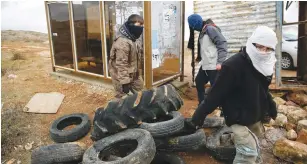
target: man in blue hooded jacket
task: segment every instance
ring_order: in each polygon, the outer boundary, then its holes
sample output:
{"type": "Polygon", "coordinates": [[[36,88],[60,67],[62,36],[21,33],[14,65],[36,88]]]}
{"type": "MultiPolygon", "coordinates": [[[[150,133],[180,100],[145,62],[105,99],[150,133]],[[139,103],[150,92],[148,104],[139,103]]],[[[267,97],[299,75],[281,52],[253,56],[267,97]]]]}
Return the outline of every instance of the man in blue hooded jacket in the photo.
{"type": "Polygon", "coordinates": [[[227,54],[227,43],[225,37],[221,33],[219,26],[218,28],[210,18],[204,21],[200,15],[196,14],[193,14],[188,17],[188,22],[191,30],[195,30],[200,32],[198,40],[198,54],[196,60],[198,62],[200,62],[201,66],[195,80],[198,94],[198,98],[199,104],[204,100],[205,91],[204,86],[209,80],[212,87],[213,86],[217,75],[217,71],[221,69],[221,64],[226,60],[227,54]]]}

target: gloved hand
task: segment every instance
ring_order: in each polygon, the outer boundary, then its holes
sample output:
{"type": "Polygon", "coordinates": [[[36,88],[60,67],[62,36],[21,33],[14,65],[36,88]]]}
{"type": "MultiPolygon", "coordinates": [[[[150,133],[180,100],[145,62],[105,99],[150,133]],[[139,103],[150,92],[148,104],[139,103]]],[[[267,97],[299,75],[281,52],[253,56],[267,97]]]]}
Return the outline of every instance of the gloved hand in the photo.
{"type": "Polygon", "coordinates": [[[129,93],[130,89],[130,84],[123,84],[122,87],[123,92],[127,94],[129,93]]]}
{"type": "Polygon", "coordinates": [[[195,130],[199,129],[199,127],[192,122],[192,118],[186,118],[185,121],[185,125],[188,129],[195,130]]]}

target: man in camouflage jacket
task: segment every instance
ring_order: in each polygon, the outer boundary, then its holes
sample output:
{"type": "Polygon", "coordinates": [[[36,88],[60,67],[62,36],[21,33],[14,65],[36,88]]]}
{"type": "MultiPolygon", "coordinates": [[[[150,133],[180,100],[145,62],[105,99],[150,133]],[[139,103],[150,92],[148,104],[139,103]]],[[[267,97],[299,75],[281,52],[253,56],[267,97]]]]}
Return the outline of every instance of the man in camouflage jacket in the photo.
{"type": "Polygon", "coordinates": [[[113,85],[116,92],[116,96],[114,97],[120,98],[125,95],[129,93],[130,90],[139,91],[143,89],[143,80],[140,75],[142,67],[143,56],[142,52],[142,48],[137,40],[141,35],[143,31],[143,19],[140,15],[132,14],[128,19],[122,26],[119,30],[119,36],[115,39],[111,49],[110,55],[109,66],[109,71],[111,75],[113,85]]]}

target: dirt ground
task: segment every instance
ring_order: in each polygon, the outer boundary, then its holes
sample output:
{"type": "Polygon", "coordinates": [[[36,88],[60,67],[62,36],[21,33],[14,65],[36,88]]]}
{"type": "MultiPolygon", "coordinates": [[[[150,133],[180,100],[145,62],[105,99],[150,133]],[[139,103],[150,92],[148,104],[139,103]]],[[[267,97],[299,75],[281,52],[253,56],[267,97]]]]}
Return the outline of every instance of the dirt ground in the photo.
{"type": "MultiPolygon", "coordinates": [[[[2,98],[1,121],[1,150],[1,160],[3,163],[16,158],[15,164],[19,161],[26,164],[30,163],[31,151],[37,147],[53,143],[49,136],[49,128],[55,119],[66,114],[77,113],[86,113],[93,119],[95,109],[104,105],[113,98],[114,94],[112,90],[109,90],[101,86],[96,86],[74,81],[67,79],[60,79],[50,76],[51,68],[51,61],[49,53],[49,45],[46,35],[39,34],[31,35],[27,33],[26,38],[18,37],[17,39],[7,38],[2,38],[1,53],[2,53],[1,64],[1,81],[2,89],[1,94],[2,98]],[[56,114],[36,114],[26,113],[22,111],[24,107],[33,95],[41,92],[59,92],[65,95],[63,102],[56,114]],[[33,143],[30,150],[25,150],[25,144],[33,143]]],[[[179,153],[185,160],[187,164],[209,164],[220,163],[204,152],[196,153],[179,153]]],[[[184,105],[180,111],[187,117],[191,116],[197,104],[195,87],[187,90],[187,94],[191,96],[194,100],[190,100],[184,96],[184,105]]],[[[85,143],[89,147],[92,143],[89,134],[79,142],[85,143]]],[[[16,35],[20,36],[24,34],[11,32],[2,34],[9,37],[16,35]]]]}

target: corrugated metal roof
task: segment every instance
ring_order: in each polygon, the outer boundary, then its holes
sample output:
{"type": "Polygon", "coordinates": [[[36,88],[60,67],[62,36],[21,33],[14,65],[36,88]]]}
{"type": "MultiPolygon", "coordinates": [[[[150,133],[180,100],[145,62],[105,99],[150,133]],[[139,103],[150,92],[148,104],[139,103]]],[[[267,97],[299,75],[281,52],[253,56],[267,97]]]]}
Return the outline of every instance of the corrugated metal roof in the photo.
{"type": "MultiPolygon", "coordinates": [[[[201,15],[204,20],[211,18],[214,22],[221,30],[227,41],[228,45],[228,57],[238,52],[240,48],[245,45],[248,38],[252,33],[257,26],[261,25],[265,25],[275,30],[276,30],[277,17],[276,12],[276,2],[272,1],[233,1],[194,1],[194,13],[201,15]]],[[[197,43],[198,33],[197,31],[195,34],[195,43],[197,43]]],[[[195,78],[199,68],[199,64],[195,69],[195,78]]],[[[195,54],[197,54],[197,44],[195,44],[195,54]]]]}

